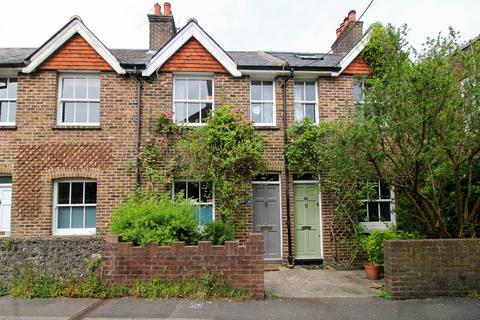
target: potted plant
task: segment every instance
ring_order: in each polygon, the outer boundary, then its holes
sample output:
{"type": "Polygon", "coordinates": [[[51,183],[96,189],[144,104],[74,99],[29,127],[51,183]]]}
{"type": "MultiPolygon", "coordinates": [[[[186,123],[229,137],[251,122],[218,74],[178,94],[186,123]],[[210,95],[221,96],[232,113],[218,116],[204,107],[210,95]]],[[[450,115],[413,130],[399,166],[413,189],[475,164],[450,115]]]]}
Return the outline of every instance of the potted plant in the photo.
{"type": "Polygon", "coordinates": [[[374,280],[378,280],[380,277],[381,266],[383,265],[384,259],[383,251],[386,232],[371,232],[370,234],[362,236],[361,241],[361,245],[363,249],[367,252],[368,258],[368,262],[364,266],[366,273],[368,279],[374,280]]]}

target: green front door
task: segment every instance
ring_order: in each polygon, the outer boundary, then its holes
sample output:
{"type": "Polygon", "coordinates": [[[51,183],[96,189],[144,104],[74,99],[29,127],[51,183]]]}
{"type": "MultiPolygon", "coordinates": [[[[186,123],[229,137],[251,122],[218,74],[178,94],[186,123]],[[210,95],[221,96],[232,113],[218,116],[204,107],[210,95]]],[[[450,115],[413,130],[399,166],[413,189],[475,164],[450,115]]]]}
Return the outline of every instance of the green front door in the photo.
{"type": "Polygon", "coordinates": [[[321,247],[321,240],[319,194],[318,185],[314,184],[294,184],[294,191],[295,236],[296,259],[317,259],[322,258],[321,247]]]}

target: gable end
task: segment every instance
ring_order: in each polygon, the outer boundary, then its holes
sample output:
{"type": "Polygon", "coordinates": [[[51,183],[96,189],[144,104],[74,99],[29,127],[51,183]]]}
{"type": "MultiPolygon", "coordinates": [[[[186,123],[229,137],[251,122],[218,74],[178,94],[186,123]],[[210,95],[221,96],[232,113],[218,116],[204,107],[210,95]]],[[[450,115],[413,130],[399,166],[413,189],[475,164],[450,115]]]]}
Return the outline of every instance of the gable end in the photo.
{"type": "Polygon", "coordinates": [[[86,70],[109,71],[113,71],[112,67],[98,54],[82,36],[76,33],[62,46],[45,61],[39,68],[41,70],[86,70]]]}
{"type": "Polygon", "coordinates": [[[212,72],[227,73],[226,69],[217,61],[213,55],[204,48],[193,36],[192,38],[185,43],[173,56],[169,58],[161,68],[161,71],[168,71],[175,72],[173,71],[186,72],[212,72]]]}

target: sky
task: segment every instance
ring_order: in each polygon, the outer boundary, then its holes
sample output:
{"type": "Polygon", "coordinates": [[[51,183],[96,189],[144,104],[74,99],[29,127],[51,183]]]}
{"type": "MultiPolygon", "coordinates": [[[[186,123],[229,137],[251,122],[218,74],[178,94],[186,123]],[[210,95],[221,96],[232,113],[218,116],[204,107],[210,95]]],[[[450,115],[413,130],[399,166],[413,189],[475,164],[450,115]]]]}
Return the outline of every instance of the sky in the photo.
{"type": "MultiPolygon", "coordinates": [[[[335,31],[350,9],[356,9],[358,18],[371,0],[211,0],[207,1],[191,0],[170,0],[173,13],[177,27],[181,27],[192,17],[196,18],[200,25],[226,50],[249,50],[315,52],[327,52],[335,39],[335,31]]],[[[4,0],[0,12],[0,47],[38,47],[69,21],[71,16],[79,15],[85,23],[108,48],[148,48],[148,22],[146,14],[153,11],[154,0],[22,0],[8,1],[4,0]]],[[[364,16],[364,30],[374,22],[391,23],[398,26],[404,23],[408,24],[410,31],[408,38],[410,44],[418,48],[428,36],[436,36],[438,32],[447,33],[449,25],[459,32],[463,41],[476,37],[480,32],[478,17],[480,10],[480,0],[375,0],[364,16]]]]}

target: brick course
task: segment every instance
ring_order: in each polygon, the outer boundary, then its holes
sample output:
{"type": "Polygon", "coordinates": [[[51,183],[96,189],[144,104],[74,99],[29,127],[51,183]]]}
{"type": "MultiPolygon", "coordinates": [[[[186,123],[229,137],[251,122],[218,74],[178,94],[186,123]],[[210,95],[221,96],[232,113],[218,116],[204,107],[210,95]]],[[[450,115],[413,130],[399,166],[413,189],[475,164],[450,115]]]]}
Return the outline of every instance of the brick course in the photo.
{"type": "Polygon", "coordinates": [[[433,239],[431,240],[414,240],[386,241],[384,247],[384,263],[386,288],[395,299],[402,299],[423,298],[441,296],[464,296],[471,290],[480,290],[480,240],[476,239],[433,239]]]}
{"type": "Polygon", "coordinates": [[[263,299],[265,295],[264,282],[263,242],[261,234],[250,234],[249,238],[244,246],[235,241],[228,241],[222,246],[213,245],[208,241],[200,241],[197,246],[185,246],[185,242],[175,242],[170,246],[159,246],[155,243],[147,244],[143,247],[132,246],[132,243],[122,242],[120,236],[105,236],[103,243],[102,270],[102,277],[109,282],[127,285],[132,285],[139,281],[147,281],[157,277],[181,281],[204,276],[206,272],[210,274],[222,277],[229,281],[231,285],[237,288],[247,289],[253,293],[257,299],[263,299]]]}

